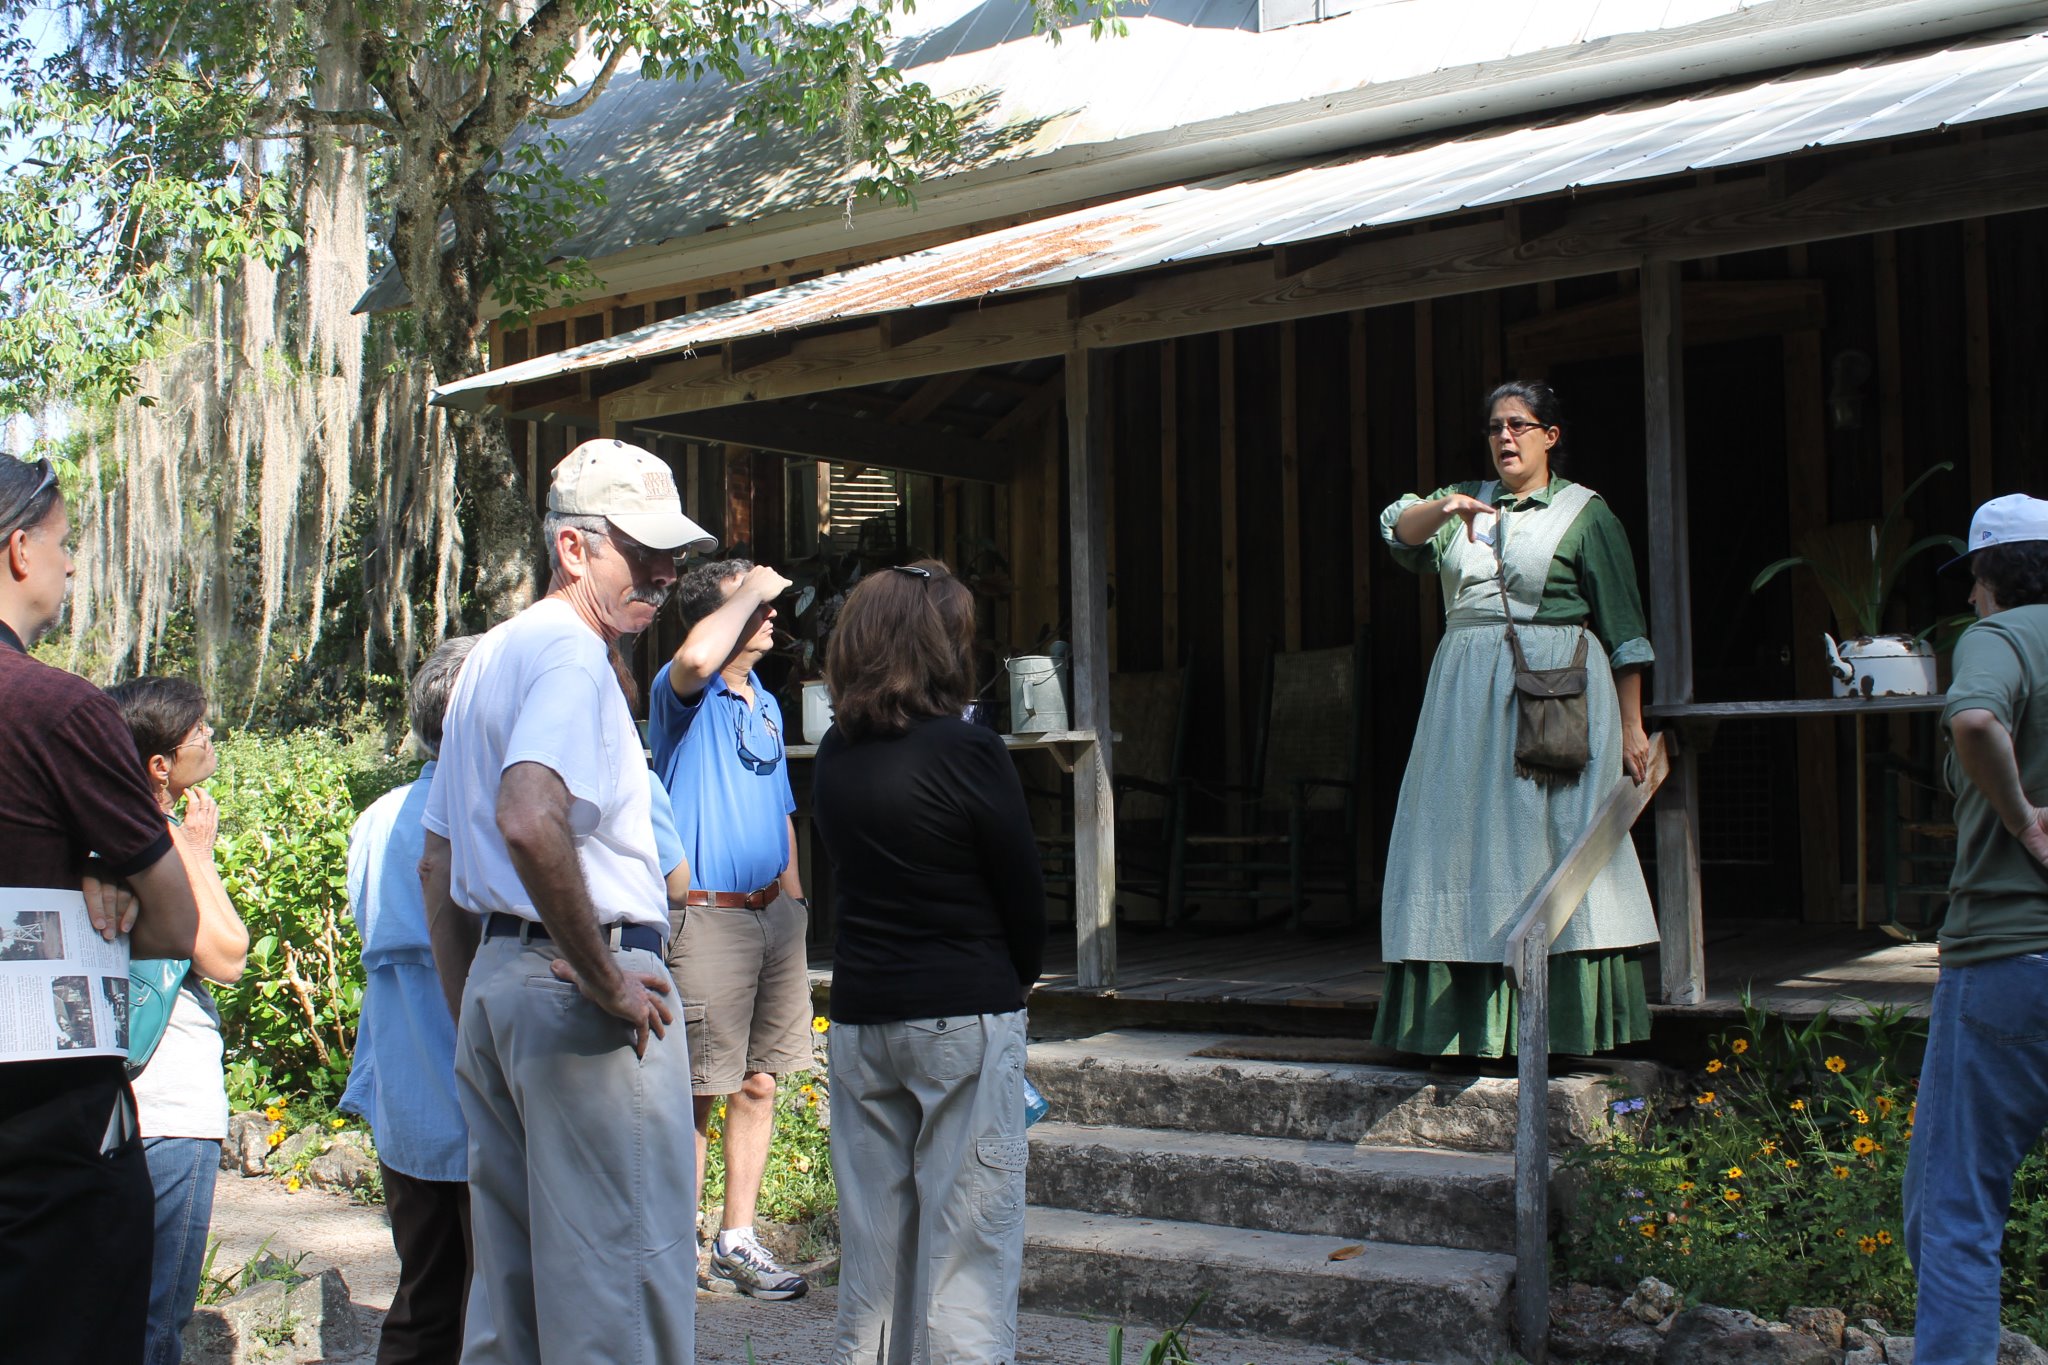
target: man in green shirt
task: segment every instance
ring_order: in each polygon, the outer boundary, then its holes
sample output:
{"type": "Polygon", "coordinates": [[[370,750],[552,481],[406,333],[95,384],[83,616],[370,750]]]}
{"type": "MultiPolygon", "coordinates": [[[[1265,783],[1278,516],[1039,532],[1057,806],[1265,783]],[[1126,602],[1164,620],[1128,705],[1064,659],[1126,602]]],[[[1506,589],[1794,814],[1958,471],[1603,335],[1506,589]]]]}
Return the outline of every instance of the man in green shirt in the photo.
{"type": "Polygon", "coordinates": [[[1945,776],[1956,798],[1957,860],[1940,940],[1942,956],[1904,1186],[1906,1246],[1918,1276],[1917,1365],[1990,1365],[1999,1354],[2000,1250],[2016,1168],[2048,1128],[2048,808],[2048,501],[2013,493],[1984,504],[1973,519],[1966,558],[1976,579],[1970,600],[1979,618],[1958,641],[1943,719],[1953,741],[1945,776]]]}

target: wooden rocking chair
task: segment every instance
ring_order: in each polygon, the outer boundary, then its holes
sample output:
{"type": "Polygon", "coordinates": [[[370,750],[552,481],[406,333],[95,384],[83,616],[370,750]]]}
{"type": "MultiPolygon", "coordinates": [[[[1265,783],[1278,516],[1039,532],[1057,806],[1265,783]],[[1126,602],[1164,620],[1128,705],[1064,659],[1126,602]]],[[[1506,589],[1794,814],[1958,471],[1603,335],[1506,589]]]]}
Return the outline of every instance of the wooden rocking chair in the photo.
{"type": "MultiPolygon", "coordinates": [[[[1116,830],[1117,895],[1134,894],[1158,901],[1162,925],[1168,917],[1168,883],[1175,837],[1191,673],[1183,668],[1152,672],[1116,673],[1110,679],[1111,768],[1116,830]]],[[[1074,875],[1072,834],[1040,835],[1041,854],[1049,897],[1072,901],[1074,875]]]]}
{"type": "Polygon", "coordinates": [[[1256,785],[1216,785],[1183,779],[1175,813],[1177,825],[1169,868],[1168,902],[1177,920],[1191,918],[1190,902],[1287,900],[1290,927],[1299,929],[1309,892],[1341,891],[1351,923],[1359,909],[1357,837],[1366,645],[1363,635],[1353,646],[1270,655],[1265,688],[1266,706],[1253,757],[1256,785]],[[1195,833],[1188,831],[1189,810],[1199,802],[1216,807],[1243,832],[1195,833]],[[1321,844],[1333,855],[1310,865],[1311,824],[1322,832],[1321,844]]]}

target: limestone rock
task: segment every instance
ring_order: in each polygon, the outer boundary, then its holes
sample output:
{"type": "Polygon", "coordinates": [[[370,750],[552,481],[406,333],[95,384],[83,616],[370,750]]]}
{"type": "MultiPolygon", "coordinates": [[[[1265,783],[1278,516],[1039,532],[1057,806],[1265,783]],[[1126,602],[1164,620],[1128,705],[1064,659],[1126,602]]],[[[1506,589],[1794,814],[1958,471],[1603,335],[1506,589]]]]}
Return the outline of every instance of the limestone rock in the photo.
{"type": "Polygon", "coordinates": [[[1998,1365],[2048,1365],[2048,1352],[2027,1336],[2007,1329],[2002,1331],[1996,1360],[1998,1365]]]}
{"type": "Polygon", "coordinates": [[[1842,1346],[1846,1351],[1867,1350],[1876,1351],[1882,1358],[1882,1334],[1874,1335],[1857,1326],[1847,1326],[1843,1332],[1842,1346]]]}
{"type": "Polygon", "coordinates": [[[1623,1303],[1623,1309],[1645,1323],[1654,1325],[1664,1323],[1680,1307],[1677,1291],[1670,1285],[1653,1277],[1646,1277],[1639,1282],[1634,1291],[1623,1303]]]}
{"type": "Polygon", "coordinates": [[[246,1177],[265,1174],[270,1150],[267,1140],[270,1132],[278,1126],[258,1111],[245,1111],[231,1116],[228,1127],[228,1135],[222,1149],[222,1170],[235,1170],[246,1177]]]}
{"type": "Polygon", "coordinates": [[[288,1137],[269,1153],[269,1169],[275,1172],[283,1172],[292,1169],[309,1150],[316,1148],[323,1138],[322,1130],[317,1125],[309,1125],[288,1137]]]}
{"type": "Polygon", "coordinates": [[[1881,1347],[1874,1344],[1867,1347],[1847,1350],[1842,1357],[1842,1365],[1886,1365],[1881,1347]]]}
{"type": "Polygon", "coordinates": [[[260,1281],[220,1304],[197,1308],[184,1334],[185,1359],[193,1365],[301,1365],[359,1354],[370,1346],[358,1320],[342,1273],[330,1268],[313,1278],[260,1281]]]}
{"type": "Polygon", "coordinates": [[[1844,1345],[1843,1337],[1848,1324],[1846,1314],[1839,1309],[1824,1307],[1793,1307],[1786,1310],[1785,1321],[1795,1330],[1803,1332],[1829,1346],[1839,1348],[1844,1345]]]}
{"type": "Polygon", "coordinates": [[[306,1180],[316,1188],[348,1192],[360,1191],[370,1188],[377,1170],[377,1164],[366,1134],[351,1131],[337,1135],[327,1149],[310,1163],[306,1172],[306,1180]]]}
{"type": "Polygon", "coordinates": [[[1914,1353],[1914,1341],[1913,1337],[1886,1336],[1883,1341],[1884,1354],[1888,1365],[1913,1365],[1914,1353]]]}
{"type": "Polygon", "coordinates": [[[1839,1353],[1812,1337],[1778,1326],[1745,1312],[1715,1307],[1694,1307],[1679,1314],[1658,1357],[1659,1365],[1836,1365],[1839,1353]]]}
{"type": "Polygon", "coordinates": [[[1624,1308],[1622,1296],[1614,1291],[1582,1284],[1571,1284],[1553,1297],[1551,1307],[1550,1353],[1552,1360],[1582,1362],[1588,1365],[1654,1365],[1663,1340],[1654,1327],[1639,1320],[1624,1308]]]}

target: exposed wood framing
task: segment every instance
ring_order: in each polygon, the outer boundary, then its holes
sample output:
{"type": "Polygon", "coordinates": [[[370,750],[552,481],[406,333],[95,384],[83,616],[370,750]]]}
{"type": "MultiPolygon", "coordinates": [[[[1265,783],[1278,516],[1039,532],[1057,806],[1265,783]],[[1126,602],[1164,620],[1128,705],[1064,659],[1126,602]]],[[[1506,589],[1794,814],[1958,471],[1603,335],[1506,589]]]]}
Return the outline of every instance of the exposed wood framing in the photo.
{"type": "Polygon", "coordinates": [[[1972,145],[1942,143],[1882,158],[1814,158],[1830,168],[1784,199],[1773,198],[1766,178],[1586,199],[1545,235],[1519,243],[1505,221],[1460,222],[1399,237],[1380,235],[1353,242],[1327,262],[1276,281],[1270,257],[1240,258],[1134,280],[1130,297],[1073,320],[1061,294],[1043,293],[956,311],[945,328],[890,351],[879,346],[879,324],[799,340],[788,356],[729,377],[715,356],[659,363],[645,382],[608,397],[622,422],[697,407],[713,407],[1064,354],[1077,345],[1122,345],[1630,268],[1644,259],[1686,260],[2048,206],[2048,131],[1991,137],[1972,145]]]}
{"type": "Polygon", "coordinates": [[[1963,222],[1965,311],[1966,320],[1968,473],[1973,507],[1994,497],[1993,440],[1988,268],[1986,226],[1981,217],[1963,222]]]}
{"type": "Polygon", "coordinates": [[[929,428],[835,416],[793,403],[762,403],[727,409],[680,413],[644,421],[635,425],[704,441],[733,442],[782,453],[852,463],[878,465],[937,476],[998,483],[1010,478],[1017,459],[1016,448],[929,428]]]}
{"type": "MultiPolygon", "coordinates": [[[[1645,434],[1651,635],[1659,657],[1649,679],[1652,700],[1661,703],[1690,702],[1693,692],[1683,353],[1688,334],[1679,268],[1674,262],[1648,263],[1641,272],[1639,332],[1644,363],[1645,434]]],[[[1703,903],[1695,828],[1698,808],[1696,764],[1682,748],[1672,757],[1675,781],[1663,783],[1657,794],[1655,815],[1662,999],[1669,1004],[1700,1004],[1704,999],[1703,903]]]]}
{"type": "MultiPolygon", "coordinates": [[[[1825,286],[1821,281],[1799,280],[1728,282],[1692,281],[1682,285],[1686,343],[1693,345],[1776,336],[1794,330],[1823,328],[1826,321],[1825,286]]],[[[1544,312],[1508,327],[1505,340],[1511,363],[1519,373],[1568,362],[1633,353],[1640,340],[1642,300],[1633,292],[1574,307],[1544,312]]]]}
{"type": "MultiPolygon", "coordinates": [[[[1434,310],[1432,301],[1420,300],[1414,306],[1414,409],[1416,417],[1413,490],[1419,495],[1425,496],[1436,487],[1436,434],[1434,310]]],[[[1443,603],[1441,586],[1435,576],[1426,574],[1417,577],[1420,657],[1431,657],[1441,636],[1443,603]]]]}
{"type": "Polygon", "coordinates": [[[1231,781],[1243,781],[1243,724],[1241,674],[1239,564],[1237,509],[1237,447],[1236,336],[1230,331],[1218,336],[1218,428],[1220,483],[1221,668],[1224,692],[1224,727],[1226,772],[1231,781]]]}
{"type": "Polygon", "coordinates": [[[1162,665],[1168,669],[1181,666],[1180,629],[1178,490],[1179,454],[1178,343],[1169,339],[1158,348],[1160,373],[1159,396],[1161,537],[1162,553],[1162,665]]]}
{"type": "Polygon", "coordinates": [[[937,375],[925,381],[916,392],[893,408],[887,419],[894,423],[913,425],[923,421],[934,413],[976,377],[973,371],[957,371],[950,373],[937,375]]]}
{"type": "Polygon", "coordinates": [[[1905,446],[1903,411],[1903,361],[1896,233],[1886,232],[1873,236],[1873,294],[1877,354],[1875,362],[1883,503],[1888,507],[1903,493],[1905,446]]]}
{"type": "Polygon", "coordinates": [[[1011,411],[995,421],[984,434],[983,439],[990,441],[1002,441],[1019,432],[1026,431],[1040,423],[1060,403],[1064,390],[1064,376],[1056,372],[1037,387],[1036,392],[1020,401],[1011,411]]]}
{"type": "Polygon", "coordinates": [[[1367,346],[1366,316],[1362,311],[1349,314],[1349,384],[1347,392],[1351,481],[1352,569],[1352,614],[1355,628],[1363,628],[1371,622],[1371,575],[1372,557],[1379,539],[1373,510],[1369,478],[1370,466],[1368,417],[1370,367],[1367,346]]]}
{"type": "Polygon", "coordinates": [[[1282,565],[1283,637],[1285,651],[1294,652],[1302,648],[1302,552],[1300,528],[1300,466],[1298,352],[1295,322],[1281,324],[1279,343],[1279,449],[1281,516],[1279,551],[1282,565]]]}
{"type": "Polygon", "coordinates": [[[1072,672],[1076,728],[1093,731],[1098,741],[1078,751],[1073,771],[1075,799],[1075,919],[1077,938],[1077,983],[1083,990],[1107,990],[1116,986],[1115,853],[1110,736],[1109,676],[1108,566],[1106,562],[1109,423],[1107,406],[1112,360],[1106,351],[1075,352],[1067,358],[1068,471],[1072,593],[1072,672]]]}
{"type": "MultiPolygon", "coordinates": [[[[1821,333],[1802,330],[1784,338],[1784,392],[1788,530],[1795,544],[1799,535],[1828,521],[1824,369],[1821,333]]],[[[1802,914],[1807,920],[1832,921],[1839,917],[1839,812],[1836,797],[1836,729],[1831,718],[1801,718],[1796,724],[1796,761],[1802,877],[1802,914]]],[[[1794,576],[1792,642],[1799,696],[1824,696],[1830,689],[1820,639],[1831,627],[1825,598],[1810,576],[1794,576]]]]}

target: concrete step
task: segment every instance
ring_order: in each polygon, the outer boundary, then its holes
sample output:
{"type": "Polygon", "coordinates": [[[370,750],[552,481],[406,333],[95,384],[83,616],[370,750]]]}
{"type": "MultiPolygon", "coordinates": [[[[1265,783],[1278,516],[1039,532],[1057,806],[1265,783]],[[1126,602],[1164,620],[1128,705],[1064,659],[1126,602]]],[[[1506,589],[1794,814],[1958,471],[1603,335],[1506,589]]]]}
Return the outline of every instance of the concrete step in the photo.
{"type": "Polygon", "coordinates": [[[1511,1253],[1513,1244],[1513,1159],[1508,1155],[1162,1130],[1083,1126],[1048,1120],[1032,1127],[1028,1193],[1033,1204],[1078,1211],[1422,1246],[1511,1253]]]}
{"type": "Polygon", "coordinates": [[[1508,1352],[1512,1257],[1492,1253],[1345,1240],[1337,1237],[1230,1229],[1166,1220],[1143,1220],[1049,1208],[1031,1208],[1021,1298],[1029,1309],[1172,1323],[1197,1305],[1192,1325],[1208,1330],[1240,1331],[1336,1346],[1373,1356],[1430,1362],[1434,1365],[1493,1365],[1508,1352]],[[1361,1247],[1357,1256],[1333,1262],[1329,1255],[1347,1245],[1361,1247]]]}
{"type": "MultiPolygon", "coordinates": [[[[1385,1065],[1257,1060],[1195,1055],[1218,1046],[1256,1053],[1268,1040],[1213,1034],[1120,1030],[1083,1038],[1033,1044],[1029,1054],[1029,1075],[1051,1104],[1051,1118],[1075,1124],[1170,1129],[1328,1142],[1500,1152],[1512,1151],[1518,1083],[1511,1077],[1464,1076],[1385,1065]]],[[[1549,1102],[1551,1144],[1556,1151],[1583,1144],[1616,1098],[1661,1092],[1667,1073],[1654,1062],[1603,1060],[1551,1078],[1549,1102]]]]}

